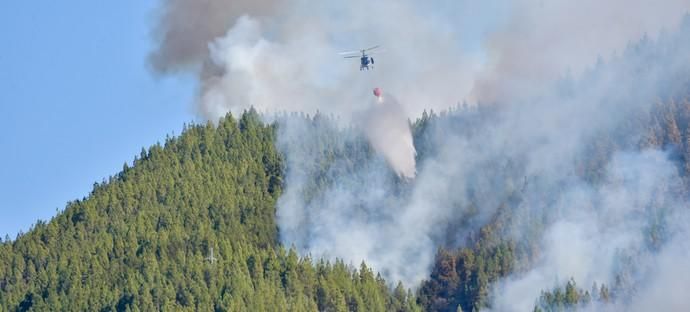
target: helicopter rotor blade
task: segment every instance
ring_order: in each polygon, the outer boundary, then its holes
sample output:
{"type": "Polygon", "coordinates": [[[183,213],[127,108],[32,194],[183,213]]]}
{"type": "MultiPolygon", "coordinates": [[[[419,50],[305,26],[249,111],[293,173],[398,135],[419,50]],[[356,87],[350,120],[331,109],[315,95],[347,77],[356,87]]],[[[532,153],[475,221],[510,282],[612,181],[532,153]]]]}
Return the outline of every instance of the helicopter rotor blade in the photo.
{"type": "Polygon", "coordinates": [[[360,51],[347,51],[343,52],[340,52],[337,54],[342,55],[355,54],[359,54],[362,52],[360,51]]]}
{"type": "Polygon", "coordinates": [[[344,58],[360,58],[360,56],[356,55],[354,56],[344,56],[344,58]]]}
{"type": "Polygon", "coordinates": [[[362,51],[367,51],[375,49],[380,47],[380,45],[375,45],[375,46],[365,49],[362,51]]]}

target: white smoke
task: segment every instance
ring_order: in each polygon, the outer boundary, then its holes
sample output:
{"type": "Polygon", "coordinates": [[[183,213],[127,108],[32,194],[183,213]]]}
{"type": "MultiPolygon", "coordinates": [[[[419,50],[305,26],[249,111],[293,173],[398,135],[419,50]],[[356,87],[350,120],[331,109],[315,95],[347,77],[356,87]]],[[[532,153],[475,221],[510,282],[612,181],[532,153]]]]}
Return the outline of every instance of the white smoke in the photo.
{"type": "MultiPolygon", "coordinates": [[[[347,117],[354,113],[353,109],[359,107],[366,110],[360,118],[364,119],[363,128],[373,147],[383,155],[396,172],[407,178],[413,178],[415,173],[415,152],[406,115],[401,107],[393,100],[383,102],[383,105],[370,105],[372,101],[363,99],[358,92],[352,92],[350,97],[342,97],[344,85],[329,86],[323,80],[323,64],[319,65],[319,53],[311,52],[301,52],[302,49],[313,49],[317,51],[329,51],[331,62],[338,61],[336,51],[327,47],[322,47],[323,43],[307,38],[292,44],[283,44],[272,42],[264,38],[260,22],[247,16],[242,16],[223,38],[219,38],[210,45],[211,59],[224,73],[207,81],[200,102],[201,108],[205,115],[216,120],[232,109],[237,114],[251,106],[263,112],[290,111],[304,111],[309,112],[320,111],[340,113],[347,117]],[[323,106],[331,99],[331,106],[323,106]]],[[[351,64],[351,68],[355,68],[357,64],[351,64]]],[[[361,88],[368,89],[360,83],[361,88]]],[[[330,79],[338,79],[337,75],[330,79]]]]}
{"type": "Polygon", "coordinates": [[[652,267],[647,273],[651,276],[641,288],[630,304],[627,308],[631,311],[649,311],[653,310],[670,311],[682,311],[687,310],[690,305],[690,299],[684,290],[690,289],[690,278],[686,278],[690,275],[690,265],[688,265],[687,260],[690,256],[690,233],[687,232],[690,227],[690,221],[686,213],[675,219],[676,226],[680,227],[682,232],[678,234],[674,240],[668,243],[660,253],[647,264],[652,267]]]}
{"type": "Polygon", "coordinates": [[[312,66],[304,66],[312,56],[299,53],[299,47],[273,42],[264,38],[261,22],[249,16],[241,16],[225,36],[217,39],[209,45],[211,61],[222,71],[222,75],[212,76],[203,87],[199,104],[202,114],[215,121],[230,111],[237,114],[250,107],[266,112],[285,111],[301,111],[312,112],[317,110],[322,99],[327,97],[328,90],[318,88],[320,81],[316,68],[312,66]]]}
{"type": "Polygon", "coordinates": [[[384,157],[396,172],[399,176],[409,179],[414,178],[416,173],[416,153],[410,128],[407,120],[407,116],[398,102],[392,96],[388,95],[384,97],[377,98],[376,102],[360,116],[365,135],[368,138],[375,150],[380,151],[384,157]]]}
{"type": "MultiPolygon", "coordinates": [[[[544,255],[535,269],[507,280],[494,291],[497,307],[505,307],[513,297],[520,308],[532,305],[543,285],[552,286],[556,278],[608,281],[614,250],[636,245],[639,237],[629,231],[639,225],[628,222],[628,208],[620,206],[629,198],[639,198],[624,186],[592,191],[582,180],[565,190],[559,185],[574,175],[573,160],[592,136],[616,128],[636,112],[646,112],[670,68],[688,65],[687,59],[675,58],[638,76],[633,65],[616,67],[579,88],[577,97],[552,91],[555,78],[580,77],[601,59],[615,64],[628,43],[646,35],[653,40],[665,29],[674,29],[690,6],[688,0],[578,1],[420,1],[402,0],[330,2],[296,1],[201,1],[197,5],[179,0],[166,2],[160,49],[152,57],[160,73],[194,67],[201,81],[198,104],[200,113],[213,121],[229,111],[239,112],[252,106],[263,112],[286,111],[333,113],[360,127],[374,147],[400,176],[416,177],[403,192],[385,164],[376,158],[343,171],[333,167],[328,176],[335,180],[318,199],[307,202],[304,195],[316,178],[306,166],[321,159],[303,146],[323,129],[288,120],[280,126],[278,146],[285,154],[287,166],[286,190],[279,202],[277,217],[283,242],[315,256],[338,257],[355,264],[364,259],[391,280],[402,280],[412,287],[425,277],[451,218],[468,216],[470,223],[454,229],[459,240],[494,214],[502,199],[475,192],[490,189],[497,194],[516,188],[503,182],[504,168],[490,166],[496,158],[522,159],[526,176],[539,178],[527,188],[525,207],[557,192],[556,200],[568,214],[552,223],[544,239],[544,255]],[[417,116],[426,109],[441,110],[464,100],[504,103],[492,124],[474,129],[476,137],[468,138],[440,125],[431,136],[444,143],[418,167],[406,117],[417,116]],[[336,52],[367,47],[380,43],[387,51],[376,56],[376,69],[360,73],[357,62],[341,59],[336,52]],[[377,85],[402,100],[379,107],[371,105],[371,89],[377,85]],[[604,201],[605,213],[585,208],[593,198],[604,201]],[[601,250],[603,262],[592,263],[587,257],[601,250]],[[606,230],[612,224],[630,228],[606,230]],[[196,11],[212,15],[208,22],[196,11]],[[204,40],[187,40],[191,35],[204,40]]],[[[653,170],[667,167],[657,153],[631,156],[636,166],[651,161],[653,170]]],[[[671,247],[659,261],[688,253],[681,248],[671,247]]],[[[347,137],[333,146],[357,146],[355,138],[347,137]]],[[[614,163],[607,172],[615,175],[621,169],[614,163]]],[[[521,237],[521,224],[516,224],[515,237],[521,237]]],[[[650,299],[663,295],[650,292],[650,299]]]]}
{"type": "MultiPolygon", "coordinates": [[[[652,276],[664,289],[683,282],[663,275],[664,271],[671,268],[684,270],[690,267],[679,258],[671,259],[667,251],[658,256],[644,250],[646,233],[649,229],[648,225],[662,214],[668,214],[684,227],[670,225],[668,229],[674,239],[663,247],[675,255],[688,251],[685,243],[690,237],[685,227],[690,216],[684,201],[675,193],[682,184],[674,164],[668,160],[668,154],[657,151],[646,151],[641,153],[622,153],[615,156],[608,167],[606,184],[599,188],[592,188],[588,183],[582,182],[566,191],[552,209],[559,211],[558,220],[549,226],[543,239],[542,254],[535,267],[529,271],[506,279],[497,285],[493,308],[497,311],[523,311],[532,309],[542,290],[549,290],[572,278],[585,290],[594,283],[607,282],[611,288],[626,253],[634,255],[635,265],[641,272],[634,279],[645,279],[644,275],[652,276]],[[647,272],[654,269],[662,272],[647,272]]],[[[668,305],[683,303],[686,308],[690,306],[690,302],[671,292],[658,292],[653,288],[645,287],[635,297],[645,303],[648,292],[655,292],[655,303],[667,302],[667,298],[676,302],[668,305]]],[[[629,307],[619,306],[620,310],[648,310],[635,305],[629,307]]]]}

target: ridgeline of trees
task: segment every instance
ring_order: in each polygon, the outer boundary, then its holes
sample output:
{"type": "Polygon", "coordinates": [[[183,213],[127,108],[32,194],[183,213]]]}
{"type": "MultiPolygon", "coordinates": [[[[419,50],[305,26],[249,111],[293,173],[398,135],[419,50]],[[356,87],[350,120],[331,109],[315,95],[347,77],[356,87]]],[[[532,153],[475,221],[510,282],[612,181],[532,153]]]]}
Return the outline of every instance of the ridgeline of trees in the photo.
{"type": "Polygon", "coordinates": [[[124,165],[122,172],[101,183],[96,183],[89,197],[69,203],[65,210],[48,222],[38,221],[29,232],[0,244],[0,311],[261,311],[418,311],[414,295],[401,285],[391,290],[386,282],[363,263],[357,269],[338,261],[334,263],[299,257],[294,250],[287,250],[278,243],[275,219],[275,204],[283,183],[281,158],[275,147],[275,125],[263,125],[254,111],[250,111],[237,120],[230,115],[216,125],[188,125],[179,137],[166,139],[164,145],[156,144],[135,159],[132,166],[124,165]]]}

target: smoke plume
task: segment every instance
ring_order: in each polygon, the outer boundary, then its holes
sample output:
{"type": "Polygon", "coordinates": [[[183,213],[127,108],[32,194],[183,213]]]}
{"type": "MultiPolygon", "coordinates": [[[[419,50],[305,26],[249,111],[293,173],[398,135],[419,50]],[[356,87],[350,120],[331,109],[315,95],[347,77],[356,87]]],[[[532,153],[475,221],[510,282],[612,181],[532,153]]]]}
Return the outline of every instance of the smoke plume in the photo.
{"type": "Polygon", "coordinates": [[[205,0],[194,1],[182,0],[165,0],[157,12],[158,22],[153,32],[153,36],[158,45],[156,49],[150,54],[150,61],[153,68],[157,73],[163,74],[189,70],[194,71],[200,71],[204,65],[208,64],[209,56],[208,43],[225,34],[239,17],[246,14],[257,17],[271,15],[279,11],[282,1],[274,0],[239,1],[205,0]]]}
{"type": "Polygon", "coordinates": [[[499,310],[530,310],[541,291],[572,277],[585,286],[592,281],[609,283],[620,270],[621,252],[638,255],[641,274],[629,277],[643,295],[633,301],[640,309],[662,303],[672,311],[689,305],[678,292],[658,290],[664,285],[689,286],[674,270],[687,271],[687,206],[674,189],[680,182],[668,151],[636,151],[631,144],[644,135],[629,125],[647,114],[660,97],[671,98],[688,86],[690,26],[679,26],[690,5],[687,0],[579,1],[417,1],[402,0],[330,2],[296,1],[194,1],[164,0],[154,35],[159,43],[150,60],[157,73],[192,72],[200,78],[197,107],[200,114],[213,121],[230,111],[239,112],[252,106],[262,112],[319,112],[314,119],[280,118],[277,144],[286,160],[286,188],[278,204],[277,217],[282,243],[318,257],[339,258],[354,264],[364,260],[392,281],[401,280],[414,287],[427,276],[438,246],[461,245],[469,234],[490,220],[510,195],[521,195],[506,237],[520,241],[529,235],[533,220],[547,220],[541,241],[543,252],[527,269],[499,282],[492,291],[492,307],[499,310]],[[580,177],[578,163],[600,134],[625,132],[627,150],[600,158],[606,168],[597,183],[580,177]],[[467,100],[470,108],[429,125],[424,134],[429,148],[415,150],[407,118],[420,116],[424,110],[442,110],[467,100]],[[666,220],[673,220],[668,239],[657,253],[645,250],[641,233],[653,219],[647,207],[662,200],[666,220]],[[376,69],[360,73],[358,63],[339,58],[337,52],[363,48],[380,43],[386,52],[374,56],[376,69]],[[381,105],[372,103],[371,89],[378,85],[401,101],[387,95],[381,105]],[[322,116],[333,114],[344,119],[339,125],[322,116]],[[629,45],[640,41],[639,51],[629,45]],[[340,139],[329,142],[327,133],[340,139]],[[396,175],[415,179],[403,182],[396,175]],[[378,152],[370,155],[368,145],[378,152]],[[360,143],[364,136],[370,145],[360,143]]]}
{"type": "Polygon", "coordinates": [[[565,0],[550,1],[534,0],[521,0],[505,4],[511,8],[508,17],[502,27],[488,35],[485,42],[487,60],[483,69],[474,80],[474,86],[469,99],[491,102],[538,95],[544,84],[567,75],[577,76],[600,60],[609,58],[623,51],[630,42],[646,36],[656,37],[662,29],[670,30],[676,28],[683,14],[688,10],[690,3],[686,0],[671,0],[660,3],[648,0],[615,0],[603,2],[594,0],[587,0],[574,2],[565,0]]]}
{"type": "Polygon", "coordinates": [[[399,103],[392,96],[388,95],[384,97],[377,98],[376,103],[370,106],[370,108],[361,114],[360,119],[366,136],[369,140],[375,150],[380,151],[388,162],[398,175],[407,179],[411,179],[415,177],[416,171],[416,153],[410,129],[406,115],[399,103]]]}
{"type": "Polygon", "coordinates": [[[660,292],[647,286],[641,288],[635,296],[640,303],[628,306],[622,301],[619,306],[589,306],[594,310],[610,309],[619,310],[648,311],[650,303],[667,305],[670,310],[682,310],[690,306],[690,301],[672,292],[674,285],[687,285],[686,281],[665,275],[666,270],[684,270],[688,268],[679,255],[688,252],[686,242],[689,238],[687,228],[690,217],[689,208],[678,191],[683,185],[667,153],[651,150],[642,152],[625,152],[615,155],[606,171],[606,181],[599,187],[580,181],[560,194],[558,202],[551,208],[560,212],[558,219],[547,228],[542,243],[542,254],[535,267],[527,272],[509,278],[496,286],[495,311],[522,311],[532,309],[542,290],[547,290],[571,278],[587,289],[591,284],[605,282],[614,287],[636,288],[638,283],[642,285],[650,283],[669,291],[660,292]],[[650,252],[647,248],[647,232],[657,222],[663,223],[670,241],[663,246],[660,253],[650,252]],[[617,279],[631,285],[614,285],[617,279]],[[632,267],[625,267],[630,258],[634,259],[632,267]],[[660,219],[659,214],[669,215],[660,219]]]}

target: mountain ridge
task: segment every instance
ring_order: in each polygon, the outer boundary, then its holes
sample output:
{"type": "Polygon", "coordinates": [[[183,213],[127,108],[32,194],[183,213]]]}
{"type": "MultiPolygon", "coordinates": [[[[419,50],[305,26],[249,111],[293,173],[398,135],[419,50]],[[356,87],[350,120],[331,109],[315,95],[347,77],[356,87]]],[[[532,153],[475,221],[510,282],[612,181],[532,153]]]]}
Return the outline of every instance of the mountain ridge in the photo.
{"type": "Polygon", "coordinates": [[[215,126],[211,124],[187,126],[181,135],[142,151],[131,166],[125,164],[121,172],[102,183],[96,183],[92,192],[86,198],[68,203],[66,208],[49,222],[38,221],[30,231],[0,245],[0,310],[79,310],[124,311],[153,310],[277,311],[342,310],[365,306],[369,310],[386,311],[390,310],[413,311],[417,309],[412,293],[401,287],[390,289],[387,283],[363,263],[356,269],[340,261],[332,262],[301,257],[279,245],[275,217],[275,202],[281,191],[281,159],[274,146],[275,125],[264,125],[255,111],[248,111],[237,119],[229,115],[215,126]],[[215,261],[206,261],[213,247],[215,261]]]}

